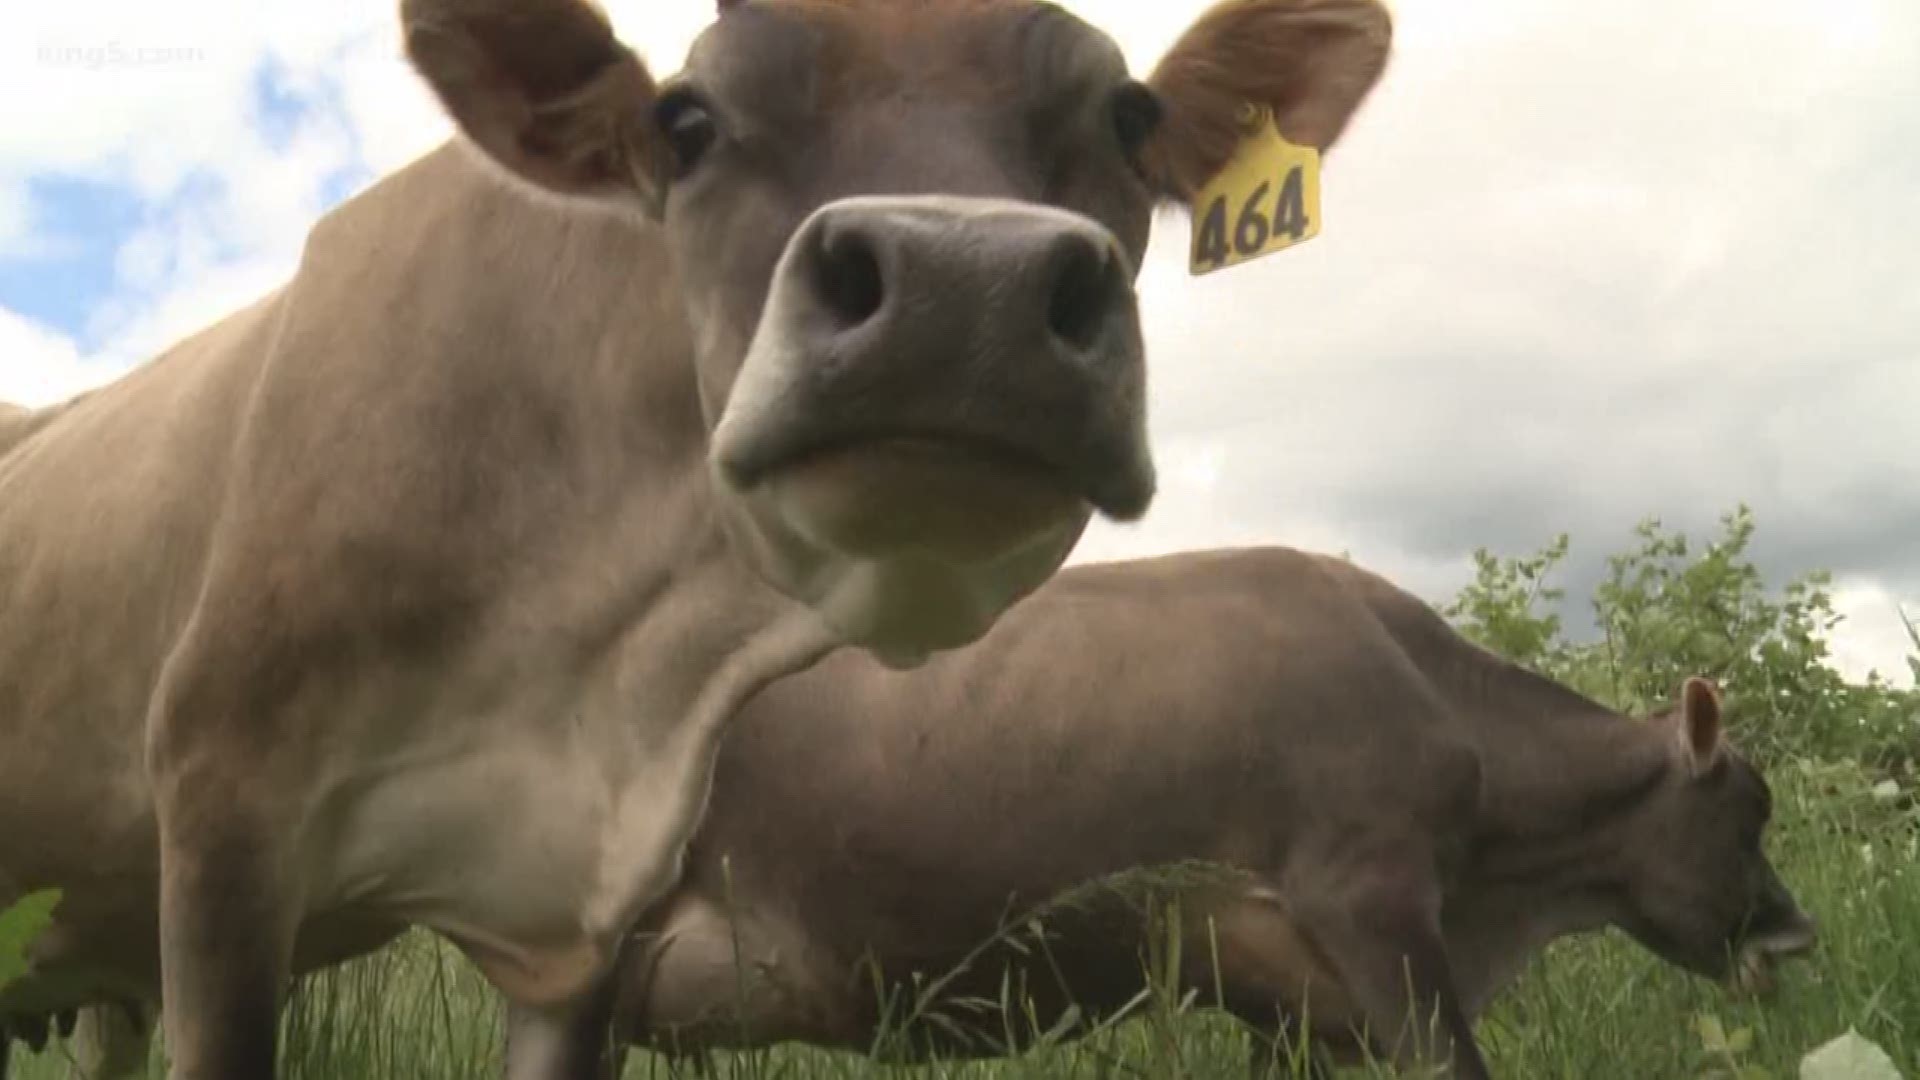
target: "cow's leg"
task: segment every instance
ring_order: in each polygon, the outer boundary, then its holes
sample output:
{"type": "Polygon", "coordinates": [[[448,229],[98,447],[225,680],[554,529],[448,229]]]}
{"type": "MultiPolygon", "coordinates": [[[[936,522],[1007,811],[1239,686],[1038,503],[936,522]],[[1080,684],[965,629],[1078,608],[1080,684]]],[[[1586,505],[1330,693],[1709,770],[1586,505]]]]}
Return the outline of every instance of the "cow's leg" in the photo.
{"type": "Polygon", "coordinates": [[[241,808],[227,821],[178,807],[168,808],[163,799],[160,814],[162,845],[160,932],[165,1033],[172,1080],[270,1080],[275,1074],[276,1024],[290,948],[292,903],[274,851],[276,838],[260,817],[241,808]]]}
{"type": "Polygon", "coordinates": [[[81,1010],[69,1043],[74,1055],[69,1075],[75,1080],[132,1080],[145,1076],[153,1025],[151,1009],[142,1003],[122,1002],[93,1005],[81,1010]]]}
{"type": "Polygon", "coordinates": [[[1364,869],[1346,876],[1340,873],[1303,873],[1288,891],[1289,903],[1302,926],[1336,968],[1375,1041],[1387,1045],[1392,1060],[1404,1069],[1430,1062],[1447,1062],[1454,1080],[1489,1080],[1490,1076],[1456,992],[1440,926],[1438,890],[1430,881],[1400,868],[1432,865],[1426,857],[1383,858],[1366,860],[1386,869],[1364,869]]]}
{"type": "Polygon", "coordinates": [[[612,1044],[613,1010],[617,988],[617,964],[612,974],[599,982],[587,998],[563,1007],[539,1010],[510,1004],[507,1012],[505,1066],[506,1080],[612,1080],[619,1075],[626,1049],[612,1044]]]}
{"type": "Polygon", "coordinates": [[[306,802],[302,782],[315,768],[312,732],[325,718],[309,662],[271,635],[272,620],[216,620],[203,600],[196,631],[170,657],[150,708],[147,751],[158,829],[160,868],[159,936],[163,1017],[171,1080],[269,1080],[276,1075],[277,1020],[301,913],[296,841],[306,802]]]}
{"type": "Polygon", "coordinates": [[[1327,1035],[1326,1024],[1303,1025],[1296,1006],[1310,1000],[1311,953],[1271,885],[1263,882],[1246,894],[1228,897],[1208,910],[1194,928],[1188,949],[1188,982],[1205,996],[1218,986],[1223,1007],[1250,1029],[1248,1071],[1252,1080],[1331,1080],[1333,1073],[1324,1042],[1327,1035]]]}
{"type": "Polygon", "coordinates": [[[831,1035],[817,1018],[831,1013],[830,991],[807,971],[797,941],[773,935],[758,919],[729,911],[726,904],[688,893],[677,899],[662,927],[632,952],[627,1002],[621,1006],[620,1024],[634,1039],[669,1048],[676,1059],[701,1055],[719,1047],[757,1047],[789,1039],[823,1041],[831,1035]],[[813,1012],[800,1006],[803,998],[812,998],[813,1012]]]}

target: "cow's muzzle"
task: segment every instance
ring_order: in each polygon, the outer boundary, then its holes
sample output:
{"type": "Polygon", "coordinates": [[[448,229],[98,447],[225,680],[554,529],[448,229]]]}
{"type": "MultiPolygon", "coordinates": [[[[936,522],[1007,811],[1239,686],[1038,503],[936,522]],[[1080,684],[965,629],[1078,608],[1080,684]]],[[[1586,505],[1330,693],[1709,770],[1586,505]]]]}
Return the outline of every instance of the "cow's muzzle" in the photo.
{"type": "MultiPolygon", "coordinates": [[[[1151,501],[1156,483],[1146,440],[1144,354],[1129,257],[1106,227],[1079,214],[1022,202],[933,196],[849,198],[816,210],[793,235],[777,267],[762,317],[714,438],[714,462],[728,484],[745,491],[770,478],[826,469],[908,484],[894,505],[971,503],[970,511],[1012,510],[1016,533],[1022,505],[1065,497],[1122,521],[1139,517],[1151,501]]],[[[949,527],[935,520],[929,530],[945,536],[949,527]]],[[[868,493],[893,485],[868,482],[868,493]]]]}
{"type": "Polygon", "coordinates": [[[1737,993],[1750,996],[1762,996],[1772,992],[1775,985],[1775,970],[1779,962],[1811,952],[1818,943],[1818,931],[1815,921],[1790,901],[1787,906],[1774,910],[1742,939],[1729,980],[1731,988],[1737,993]]]}

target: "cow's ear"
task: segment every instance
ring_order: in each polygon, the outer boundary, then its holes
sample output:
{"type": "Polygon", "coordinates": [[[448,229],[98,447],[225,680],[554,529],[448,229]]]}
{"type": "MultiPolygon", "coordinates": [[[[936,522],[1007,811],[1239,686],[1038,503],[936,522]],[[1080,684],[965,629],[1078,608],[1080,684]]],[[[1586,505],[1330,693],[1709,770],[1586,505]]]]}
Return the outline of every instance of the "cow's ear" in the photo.
{"type": "Polygon", "coordinates": [[[1280,132],[1289,142],[1325,150],[1333,145],[1384,71],[1392,40],[1392,17],[1378,0],[1224,0],[1208,10],[1182,35],[1156,67],[1148,81],[1162,107],[1162,119],[1142,152],[1142,162],[1160,197],[1189,204],[1197,191],[1225,165],[1244,133],[1241,118],[1246,105],[1269,108],[1280,132]]]}
{"type": "Polygon", "coordinates": [[[1704,776],[1716,762],[1722,748],[1722,711],[1720,693],[1710,680],[1696,676],[1685,680],[1681,692],[1680,724],[1681,750],[1693,776],[1704,776]]]}
{"type": "Polygon", "coordinates": [[[650,209],[657,206],[667,150],[655,132],[653,114],[658,90],[642,61],[616,39],[604,13],[586,0],[401,0],[401,17],[407,55],[463,132],[488,155],[516,175],[559,194],[633,200],[650,209]]]}

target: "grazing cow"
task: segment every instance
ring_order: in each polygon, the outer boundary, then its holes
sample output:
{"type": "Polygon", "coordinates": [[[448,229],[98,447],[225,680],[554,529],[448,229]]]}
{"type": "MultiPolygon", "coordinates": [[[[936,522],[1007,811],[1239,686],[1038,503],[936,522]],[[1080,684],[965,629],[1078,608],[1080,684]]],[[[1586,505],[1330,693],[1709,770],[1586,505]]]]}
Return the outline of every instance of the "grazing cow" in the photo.
{"type": "MultiPolygon", "coordinates": [[[[872,1046],[883,1021],[876,981],[911,1001],[914,973],[938,980],[1033,903],[1132,868],[1209,862],[1229,867],[1184,901],[1187,984],[1270,1034],[1302,1015],[1325,1052],[1351,1059],[1367,1025],[1375,1053],[1414,1057],[1414,1043],[1394,1037],[1409,1014],[1441,1021],[1428,1050],[1466,1078],[1488,1076],[1469,1024],[1535,952],[1559,934],[1617,925],[1665,959],[1707,976],[1764,975],[1771,958],[1811,946],[1815,933],[1761,850],[1771,795],[1762,777],[1722,739],[1718,695],[1707,681],[1687,680],[1677,708],[1635,721],[1470,644],[1419,599],[1346,562],[1281,548],[1205,552],[1069,569],[1012,611],[978,644],[902,675],[847,652],[765,689],[745,706],[723,745],[709,810],[691,846],[684,883],[645,922],[641,949],[629,951],[618,1021],[622,1038],[673,1051],[796,1040],[852,1050],[872,1046]]],[[[997,1001],[1008,961],[1035,1000],[1038,1031],[1056,1023],[1068,1002],[1109,1014],[1140,992],[1147,927],[1135,908],[1094,902],[1052,911],[1044,950],[1030,939],[978,955],[945,993],[997,1001]]],[[[941,1007],[951,1030],[929,1024],[914,1049],[978,1055],[1004,1048],[1003,1017],[941,1007]]]]}
{"type": "Polygon", "coordinates": [[[274,1075],[276,1011],[288,976],[368,950],[419,924],[456,941],[512,1003],[516,1069],[529,1076],[596,1072],[616,954],[634,920],[675,881],[726,718],[757,688],[849,642],[899,667],[972,640],[1061,565],[1092,514],[1137,518],[1153,496],[1135,282],[1156,203],[1187,203],[1234,155],[1249,103],[1303,145],[1330,147],[1383,71],[1390,20],[1374,0],[1229,0],[1195,22],[1145,83],[1131,79],[1112,40],[1053,5],[1022,0],[798,0],[726,2],[678,77],[658,84],[587,0],[402,0],[406,51],[462,135],[333,210],[314,227],[292,280],[126,376],[38,420],[0,420],[19,437],[0,452],[0,904],[43,885],[66,890],[31,977],[0,1002],[12,1025],[92,1001],[163,1002],[173,1078],[230,1080],[274,1075]]]}

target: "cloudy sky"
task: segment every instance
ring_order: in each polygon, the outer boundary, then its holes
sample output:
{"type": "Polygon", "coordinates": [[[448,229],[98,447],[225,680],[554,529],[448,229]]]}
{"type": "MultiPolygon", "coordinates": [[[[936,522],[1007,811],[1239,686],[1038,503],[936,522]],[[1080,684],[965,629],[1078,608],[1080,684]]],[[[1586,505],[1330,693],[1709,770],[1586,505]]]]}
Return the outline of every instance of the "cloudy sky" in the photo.
{"type": "MultiPolygon", "coordinates": [[[[1198,280],[1185,273],[1186,221],[1164,218],[1143,274],[1162,496],[1144,524],[1096,527],[1075,558],[1109,558],[1224,543],[1277,542],[1342,551],[1433,598],[1465,581],[1472,547],[1522,554],[1566,530],[1575,544],[1564,584],[1580,597],[1646,514],[1700,535],[1738,501],[1755,507],[1760,562],[1775,580],[1821,566],[1835,572],[1847,621],[1833,642],[1842,669],[1905,673],[1897,603],[1920,611],[1920,3],[1906,0],[1398,0],[1397,55],[1381,87],[1326,165],[1323,236],[1294,250],[1198,280]]],[[[91,0],[10,6],[0,24],[0,399],[44,403],[105,379],[284,279],[315,217],[445,137],[450,129],[400,59],[392,0],[91,0]]],[[[612,0],[621,33],[662,72],[674,69],[711,8],[698,0],[612,0]]],[[[1067,5],[1111,31],[1143,73],[1202,4],[1087,0],[1067,5]]]]}

